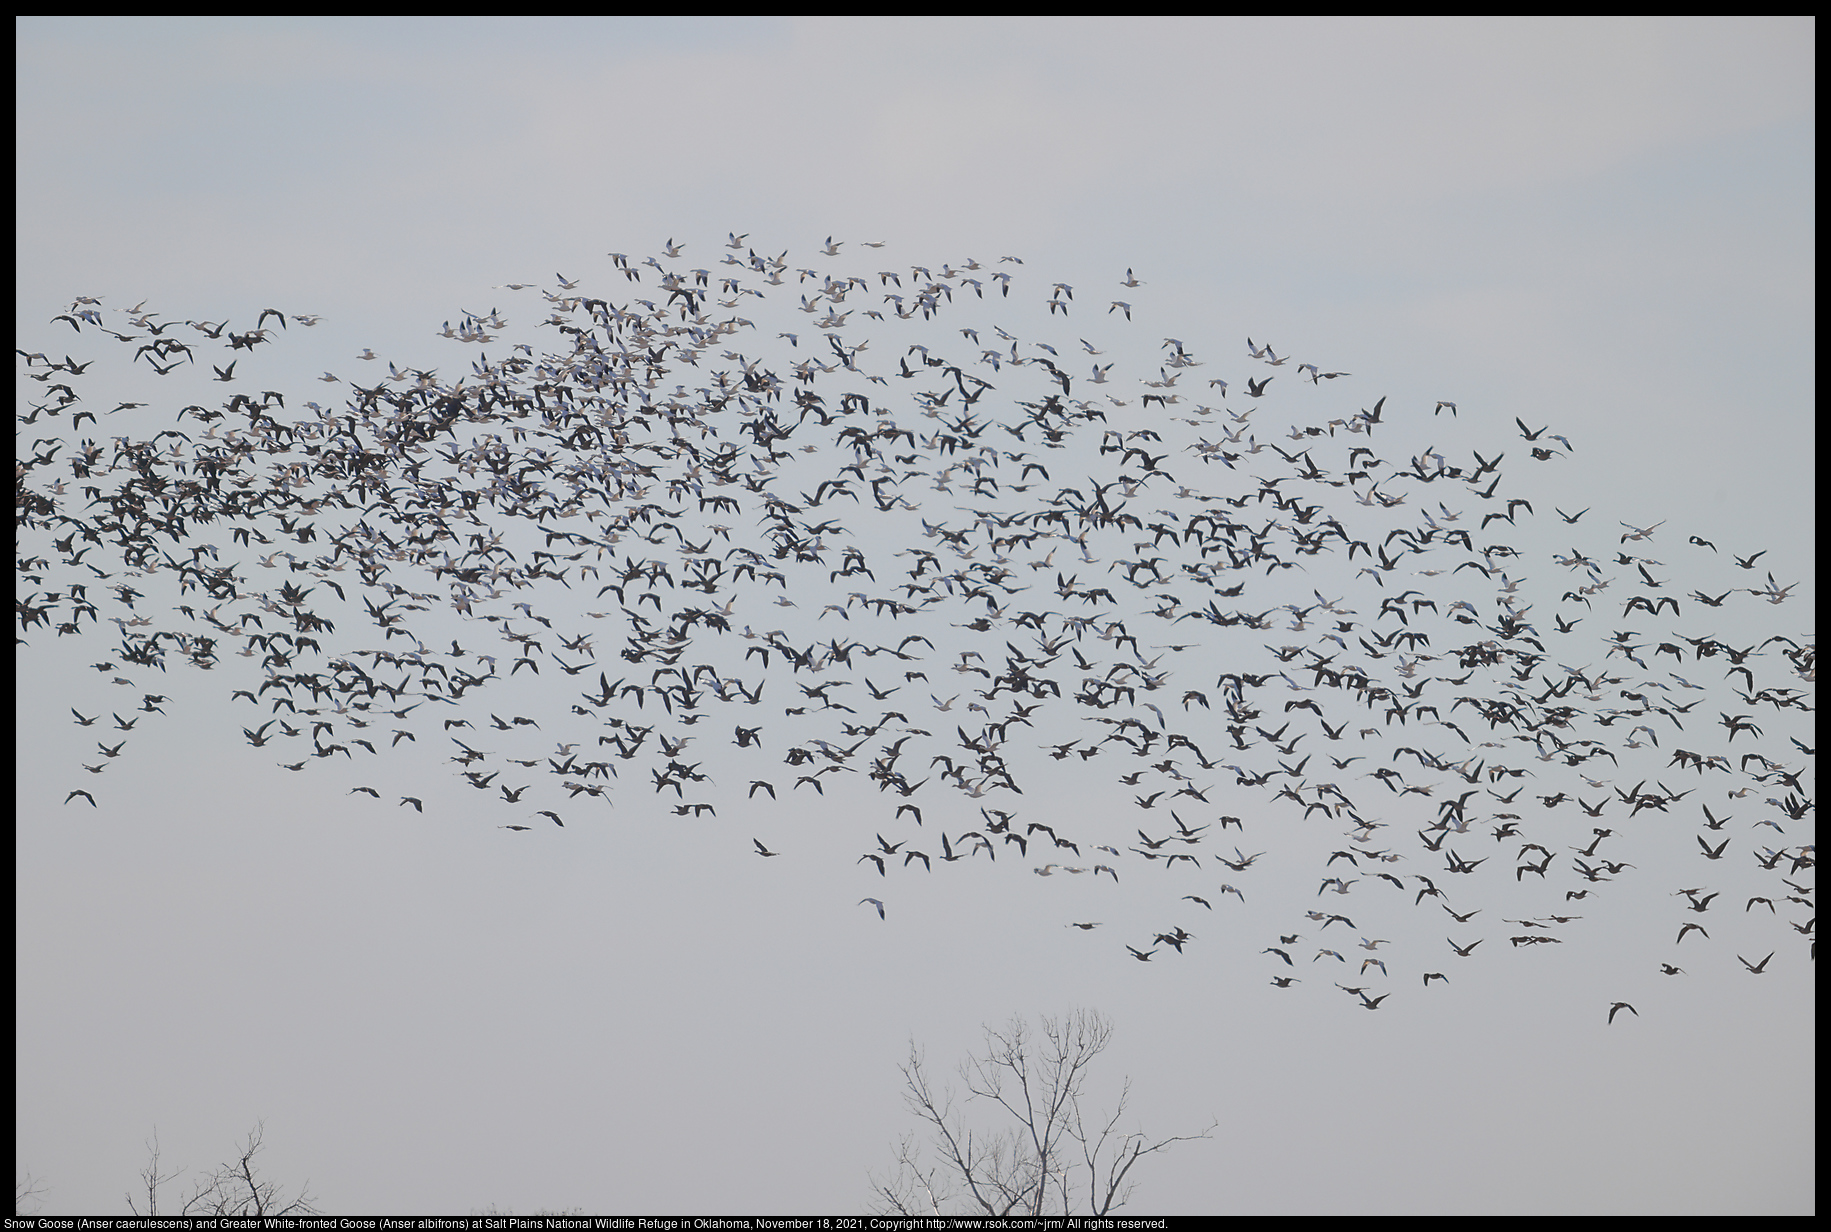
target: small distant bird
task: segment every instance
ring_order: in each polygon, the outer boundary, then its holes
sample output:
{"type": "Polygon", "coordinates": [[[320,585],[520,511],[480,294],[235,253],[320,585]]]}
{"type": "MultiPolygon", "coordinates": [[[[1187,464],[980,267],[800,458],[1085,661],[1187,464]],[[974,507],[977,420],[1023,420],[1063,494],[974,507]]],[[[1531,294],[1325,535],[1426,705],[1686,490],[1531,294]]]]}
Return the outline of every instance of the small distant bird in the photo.
{"type": "MultiPolygon", "coordinates": [[[[874,898],[868,897],[860,899],[858,905],[862,905],[868,903],[874,905],[881,919],[885,919],[885,909],[884,904],[881,900],[874,898]]],[[[765,853],[768,854],[777,854],[775,853],[765,853]]]]}
{"type": "Polygon", "coordinates": [[[1616,1015],[1620,1010],[1625,1009],[1632,1013],[1638,1018],[1638,1012],[1633,1006],[1628,1003],[1622,1002],[1616,1002],[1611,1005],[1608,1016],[1608,1022],[1612,1025],[1616,1015]]]}

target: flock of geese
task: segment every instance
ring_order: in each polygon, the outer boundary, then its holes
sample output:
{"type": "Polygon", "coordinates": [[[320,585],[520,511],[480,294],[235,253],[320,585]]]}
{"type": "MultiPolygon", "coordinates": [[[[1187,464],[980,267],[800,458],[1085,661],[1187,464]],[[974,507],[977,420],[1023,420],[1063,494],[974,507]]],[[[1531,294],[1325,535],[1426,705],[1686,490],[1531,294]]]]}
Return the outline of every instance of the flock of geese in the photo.
{"type": "MultiPolygon", "coordinates": [[[[1115,280],[1133,299],[1089,303],[1065,282],[1027,300],[1021,260],[904,266],[877,255],[853,268],[831,237],[804,266],[733,236],[705,267],[673,241],[644,259],[614,253],[604,279],[504,284],[533,304],[546,346],[515,340],[502,312],[466,313],[437,332],[464,351],[446,374],[357,352],[327,403],[271,388],[253,370],[320,319],[268,308],[246,327],[79,299],[50,323],[74,335],[21,356],[32,394],[19,418],[19,640],[106,637],[93,669],[119,700],[70,712],[105,735],[65,803],[95,806],[134,729],[169,700],[146,682],[170,669],[245,666],[228,692],[250,714],[240,738],[293,773],[433,750],[516,831],[618,817],[712,819],[764,796],[862,810],[876,841],[852,863],[881,890],[857,901],[889,922],[890,881],[977,860],[1107,887],[1154,877],[1173,921],[1117,944],[1139,963],[1256,927],[1273,986],[1328,982],[1377,1011],[1403,976],[1448,985],[1457,962],[1579,941],[1590,902],[1682,845],[1713,884],[1679,889],[1677,951],[1712,945],[1702,917],[1727,893],[1780,938],[1749,974],[1812,953],[1811,747],[1783,728],[1808,731],[1815,648],[1808,634],[1731,635],[1790,597],[1762,557],[1649,525],[1602,526],[1501,485],[1570,457],[1569,440],[1518,418],[1469,452],[1386,442],[1477,424],[1479,410],[1447,400],[1409,409],[1344,394],[1348,376],[1252,341],[1214,354],[1176,337],[1146,340],[1144,370],[1127,374],[1073,326],[1087,311],[1135,363],[1139,278],[1115,280]],[[1247,906],[1275,865],[1312,858],[1321,880],[1311,900],[1247,906]],[[1446,949],[1382,951],[1389,920],[1442,911],[1446,949]],[[85,400],[92,365],[67,351],[107,340],[108,380],[136,380],[134,401],[85,400]],[[1567,546],[1546,552],[1527,524],[1548,512],[1567,546]],[[1185,929],[1187,912],[1252,921],[1185,929]],[[198,374],[217,394],[163,394],[198,374]]],[[[421,815],[424,799],[355,784],[351,796],[421,815]]],[[[753,854],[794,859],[797,835],[788,822],[753,854]]]]}

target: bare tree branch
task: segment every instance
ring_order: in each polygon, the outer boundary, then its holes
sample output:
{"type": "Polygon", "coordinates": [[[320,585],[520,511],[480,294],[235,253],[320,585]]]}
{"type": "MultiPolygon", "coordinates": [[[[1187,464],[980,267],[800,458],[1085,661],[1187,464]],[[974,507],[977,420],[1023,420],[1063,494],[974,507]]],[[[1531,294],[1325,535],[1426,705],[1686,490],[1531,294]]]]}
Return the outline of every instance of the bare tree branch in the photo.
{"type": "Polygon", "coordinates": [[[36,1204],[48,1190],[48,1186],[42,1177],[34,1177],[29,1171],[25,1176],[16,1180],[15,1193],[15,1216],[31,1217],[38,1213],[37,1209],[30,1211],[23,1209],[28,1203],[36,1204]]]}
{"type": "Polygon", "coordinates": [[[149,1164],[139,1173],[146,1190],[147,1211],[142,1212],[135,1206],[133,1196],[127,1194],[127,1200],[131,1211],[136,1215],[158,1216],[158,1191],[166,1183],[178,1176],[184,1170],[180,1168],[162,1175],[160,1171],[160,1151],[156,1126],[147,1145],[149,1152],[149,1164]]]}
{"type": "MultiPolygon", "coordinates": [[[[197,1179],[191,1197],[186,1200],[180,1213],[186,1216],[221,1215],[258,1218],[320,1213],[312,1206],[308,1188],[302,1188],[297,1197],[287,1201],[278,1184],[261,1178],[253,1165],[253,1157],[263,1149],[264,1122],[257,1122],[235,1159],[220,1165],[214,1174],[197,1179]]],[[[177,1174],[158,1175],[158,1154],[155,1134],[152,1163],[142,1174],[149,1187],[149,1207],[155,1205],[157,1188],[177,1174]]]]}
{"type": "Polygon", "coordinates": [[[1126,1204],[1135,1183],[1130,1178],[1137,1161],[1177,1142],[1209,1137],[1214,1125],[1201,1133],[1153,1141],[1141,1132],[1121,1133],[1119,1126],[1129,1104],[1130,1082],[1126,1082],[1115,1110],[1089,1133],[1080,1105],[1090,1065],[1111,1041],[1112,1024],[1095,1011],[1073,1011],[1063,1020],[1043,1018],[1041,1048],[1022,1017],[1000,1029],[986,1028],[983,1054],[970,1054],[958,1070],[970,1097],[996,1107],[1009,1119],[1004,1131],[974,1132],[954,1109],[952,1092],[933,1088],[912,1040],[909,1058],[900,1068],[906,1083],[905,1100],[918,1118],[932,1127],[932,1147],[940,1157],[939,1165],[926,1166],[913,1136],[900,1141],[893,1178],[872,1185],[882,1212],[910,1215],[948,1213],[949,1208],[992,1215],[1072,1213],[1074,1195],[1085,1191],[1087,1213],[1104,1215],[1126,1204]],[[1086,1168],[1084,1185],[1077,1173],[1086,1168]]]}

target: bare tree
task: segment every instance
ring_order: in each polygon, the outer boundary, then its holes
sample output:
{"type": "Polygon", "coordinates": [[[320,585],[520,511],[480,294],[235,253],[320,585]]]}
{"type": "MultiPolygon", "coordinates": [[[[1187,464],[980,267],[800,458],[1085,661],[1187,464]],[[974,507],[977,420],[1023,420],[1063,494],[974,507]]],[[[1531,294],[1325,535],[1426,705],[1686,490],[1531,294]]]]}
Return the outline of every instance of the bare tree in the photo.
{"type": "Polygon", "coordinates": [[[133,1194],[127,1194],[127,1200],[131,1211],[136,1215],[158,1216],[158,1196],[160,1188],[182,1172],[182,1168],[161,1175],[160,1168],[160,1151],[156,1126],[148,1143],[149,1162],[140,1175],[145,1188],[146,1211],[140,1211],[135,1204],[133,1194]]]}
{"type": "Polygon", "coordinates": [[[29,1172],[22,1178],[16,1179],[15,1196],[15,1215],[28,1217],[38,1214],[37,1205],[48,1190],[48,1186],[42,1177],[35,1177],[29,1172]],[[30,1203],[35,1208],[31,1210],[23,1209],[30,1203]]]}
{"type": "Polygon", "coordinates": [[[872,1182],[882,1213],[913,1215],[949,1213],[950,1206],[988,1215],[1077,1214],[1105,1215],[1127,1203],[1136,1183],[1131,1173],[1139,1160],[1179,1142],[1208,1137],[1214,1126],[1198,1134],[1151,1141],[1143,1132],[1120,1130],[1131,1092],[1128,1078],[1111,1116],[1086,1116],[1081,1102],[1089,1065],[1109,1044],[1113,1025],[1096,1011],[1075,1010],[1064,1020],[1044,1018],[1039,1042],[1020,1016],[1000,1031],[986,1027],[984,1056],[970,1055],[959,1070],[971,1099],[988,1101],[1009,1116],[1006,1129],[987,1133],[967,1128],[953,1108],[953,1093],[932,1087],[921,1054],[912,1042],[908,1061],[900,1067],[907,1084],[905,1098],[912,1111],[933,1129],[933,1148],[940,1162],[926,1165],[912,1134],[900,1142],[895,1174],[888,1182],[872,1182]]]}
{"type": "MultiPolygon", "coordinates": [[[[225,1215],[244,1217],[271,1217],[320,1213],[313,1205],[307,1188],[302,1188],[297,1196],[288,1200],[277,1184],[261,1177],[252,1160],[263,1148],[264,1122],[258,1122],[233,1160],[221,1164],[214,1173],[197,1179],[192,1193],[178,1213],[186,1216],[225,1215]]],[[[160,1155],[156,1131],[149,1145],[150,1162],[140,1175],[146,1187],[147,1215],[158,1215],[158,1190],[183,1170],[160,1173],[160,1155]]],[[[143,1214],[135,1207],[132,1194],[127,1199],[135,1214],[143,1214]]]]}

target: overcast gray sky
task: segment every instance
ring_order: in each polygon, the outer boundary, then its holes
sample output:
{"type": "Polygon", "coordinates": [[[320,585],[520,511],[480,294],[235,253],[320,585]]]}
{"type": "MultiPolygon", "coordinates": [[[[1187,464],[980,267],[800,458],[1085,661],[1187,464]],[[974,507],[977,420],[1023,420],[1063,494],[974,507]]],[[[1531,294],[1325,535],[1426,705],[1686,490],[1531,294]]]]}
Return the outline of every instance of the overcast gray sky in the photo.
{"type": "MultiPolygon", "coordinates": [[[[320,372],[366,380],[357,352],[455,372],[472,360],[435,333],[467,310],[537,320],[530,284],[630,295],[608,253],[658,254],[669,239],[710,267],[729,232],[796,265],[841,274],[1019,256],[1028,308],[974,305],[972,321],[1071,346],[1086,336],[1146,376],[1176,336],[1235,384],[1247,379],[1246,336],[1353,375],[1310,392],[1349,413],[1385,395],[1396,441],[1509,454],[1509,482],[1536,507],[1517,544],[1538,564],[1574,545],[1552,510],[1593,508],[1580,529],[1607,552],[1617,522],[1668,525],[1642,549],[1688,589],[1799,582],[1788,599],[1680,622],[1733,643],[1813,632],[1813,31],[1809,19],[31,19],[18,21],[18,345],[83,360],[96,341],[50,321],[77,297],[246,326],[267,306],[324,317],[256,362],[296,401],[336,396],[320,372]],[[1529,472],[1514,418],[1570,437],[1574,452],[1529,472]],[[1692,533],[1763,560],[1749,574],[1684,543],[1692,533]],[[1072,322],[1041,311],[1055,280],[1077,288],[1072,322]],[[1104,303],[1134,303],[1130,333],[1104,303]]],[[[1737,901],[1674,952],[1675,888],[1719,878],[1725,904],[1752,876],[1700,860],[1689,820],[1645,822],[1643,881],[1596,903],[1566,944],[1513,952],[1499,926],[1445,988],[1400,984],[1378,1014],[1362,1013],[1303,952],[1298,987],[1273,989],[1264,938],[1314,903],[1312,847],[1341,837],[1255,816],[1248,901],[1166,917],[1156,870],[1129,856],[1119,886],[975,862],[884,878],[855,862],[890,811],[884,795],[787,793],[773,806],[722,782],[717,819],[683,820],[630,784],[605,822],[516,833],[431,750],[371,768],[286,772],[245,742],[224,681],[181,670],[137,682],[172,699],[92,784],[93,733],[68,718],[131,704],[94,671],[113,641],[36,636],[19,657],[17,1173],[43,1179],[43,1213],[121,1213],[155,1125],[169,1163],[212,1166],[265,1117],[270,1171],[339,1213],[560,1209],[666,1213],[862,1210],[908,1130],[897,1068],[913,1037],[944,1072],[990,1022],[1093,1006],[1118,1029],[1097,1081],[1132,1077],[1135,1119],[1156,1135],[1217,1131],[1142,1165],[1132,1213],[1806,1213],[1814,1209],[1812,966],[1799,940],[1758,980],[1734,960],[1771,933],[1737,901]],[[1120,947],[1177,921],[1201,941],[1137,964],[1120,947]],[[102,807],[62,803],[80,778],[102,807]]],[[[1753,797],[1731,833],[1738,847],[1811,844],[1812,818],[1752,835],[1753,797]]],[[[1023,799],[1031,818],[1097,808],[1065,778],[1023,799]]],[[[570,686],[522,681],[514,703],[564,709],[570,686]]],[[[864,331],[885,366],[906,346],[896,319],[864,331]]],[[[1331,595],[1357,586],[1340,561],[1295,583],[1331,595]]],[[[1811,723],[1773,714],[1774,738],[1813,741],[1811,723]]],[[[1434,921],[1396,947],[1440,946],[1434,921]]]]}

